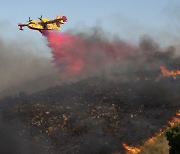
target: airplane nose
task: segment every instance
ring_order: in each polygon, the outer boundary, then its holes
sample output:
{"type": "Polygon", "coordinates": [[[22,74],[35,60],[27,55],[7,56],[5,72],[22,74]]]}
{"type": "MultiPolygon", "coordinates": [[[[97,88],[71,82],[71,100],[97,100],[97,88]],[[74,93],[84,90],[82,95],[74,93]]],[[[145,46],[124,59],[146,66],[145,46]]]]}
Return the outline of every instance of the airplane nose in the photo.
{"type": "Polygon", "coordinates": [[[65,23],[67,20],[66,16],[62,16],[62,19],[65,23]]]}

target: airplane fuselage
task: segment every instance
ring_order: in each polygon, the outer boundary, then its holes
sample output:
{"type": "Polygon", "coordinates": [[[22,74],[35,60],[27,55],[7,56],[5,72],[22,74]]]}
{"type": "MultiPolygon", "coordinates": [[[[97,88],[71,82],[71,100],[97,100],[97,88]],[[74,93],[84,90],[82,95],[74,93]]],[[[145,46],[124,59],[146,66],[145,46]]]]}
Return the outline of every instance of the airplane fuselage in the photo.
{"type": "Polygon", "coordinates": [[[56,23],[50,24],[44,24],[40,23],[34,24],[35,23],[31,23],[26,26],[29,28],[35,30],[60,30],[60,25],[59,27],[56,23]]]}
{"type": "Polygon", "coordinates": [[[66,21],[67,23],[67,18],[64,16],[61,17],[59,14],[56,18],[57,19],[50,20],[47,18],[39,18],[40,20],[40,22],[36,20],[30,20],[30,17],[29,19],[29,23],[27,24],[23,24],[19,23],[18,26],[19,26],[19,30],[23,30],[23,27],[27,27],[34,30],[40,30],[38,31],[45,30],[60,30],[60,25],[65,23],[66,21]]]}

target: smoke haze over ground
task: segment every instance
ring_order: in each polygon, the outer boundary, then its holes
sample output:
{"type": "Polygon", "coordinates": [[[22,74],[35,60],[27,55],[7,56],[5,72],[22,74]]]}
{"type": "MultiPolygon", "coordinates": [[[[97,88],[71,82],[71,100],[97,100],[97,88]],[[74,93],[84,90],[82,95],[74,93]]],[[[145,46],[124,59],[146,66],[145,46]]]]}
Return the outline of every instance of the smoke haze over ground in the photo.
{"type": "Polygon", "coordinates": [[[162,65],[170,70],[175,69],[180,69],[180,57],[175,54],[178,50],[173,46],[162,49],[160,45],[147,36],[141,37],[139,45],[133,45],[118,38],[109,38],[101,29],[96,29],[92,32],[84,32],[76,34],[58,33],[51,32],[43,34],[47,37],[47,43],[52,50],[52,59],[46,58],[42,55],[34,54],[30,51],[35,49],[27,48],[27,44],[18,44],[16,41],[8,43],[1,39],[0,42],[0,92],[2,96],[16,92],[25,91],[42,91],[29,95],[25,93],[20,93],[15,97],[6,97],[0,100],[0,119],[1,124],[0,131],[6,140],[0,139],[1,146],[0,150],[14,149],[15,153],[49,153],[49,149],[53,153],[109,153],[117,151],[123,152],[121,145],[122,141],[132,145],[139,144],[152,135],[160,128],[164,126],[173,114],[180,108],[179,95],[180,88],[179,77],[175,80],[172,78],[164,78],[156,80],[161,73],[160,66],[162,65]],[[79,80],[76,82],[68,82],[70,77],[79,80]],[[55,86],[62,81],[68,81],[60,86],[55,86]],[[12,142],[18,143],[13,146],[8,144],[12,142]],[[141,80],[134,80],[139,76],[141,80]]]}
{"type": "Polygon", "coordinates": [[[160,45],[147,36],[140,38],[140,44],[135,46],[116,37],[114,38],[99,28],[95,28],[85,32],[71,34],[67,33],[47,32],[42,33],[47,37],[48,44],[52,53],[52,59],[43,56],[39,50],[43,50],[41,48],[37,48],[32,44],[28,45],[29,41],[23,41],[23,44],[15,40],[7,41],[1,37],[0,42],[0,82],[1,86],[0,89],[1,95],[8,92],[14,93],[8,88],[21,86],[18,91],[33,91],[39,87],[40,89],[55,85],[61,80],[68,79],[69,77],[80,78],[103,74],[111,77],[114,74],[125,75],[124,78],[128,78],[143,72],[147,75],[152,75],[151,71],[155,71],[159,73],[159,68],[162,64],[169,69],[179,69],[179,57],[174,53],[179,53],[179,50],[172,46],[168,48],[161,49],[160,45]],[[23,87],[22,84],[39,78],[42,83],[35,88],[32,88],[36,83],[28,89],[29,84],[23,87]],[[49,85],[47,84],[47,80],[49,81],[49,85]],[[45,81],[47,85],[43,85],[45,81]],[[53,79],[46,79],[51,78],[53,79]]]}
{"type": "MultiPolygon", "coordinates": [[[[23,85],[21,84],[31,81],[35,79],[42,78],[42,77],[50,75],[55,76],[54,74],[58,71],[52,66],[51,59],[39,54],[40,51],[33,51],[36,49],[33,45],[29,45],[28,42],[22,41],[22,43],[21,43],[17,41],[11,41],[7,42],[0,38],[0,89],[0,93],[2,94],[4,90],[7,94],[9,92],[5,90],[8,89],[11,90],[12,87],[16,88],[17,86],[16,92],[21,91],[26,91],[25,86],[23,90],[23,85]],[[19,90],[17,89],[21,86],[22,86],[19,90]]],[[[36,86],[35,88],[34,86],[34,90],[37,88],[41,89],[41,87],[36,86]]]]}
{"type": "Polygon", "coordinates": [[[133,46],[116,38],[117,39],[110,40],[101,29],[93,29],[95,30],[91,33],[83,33],[74,35],[66,33],[62,33],[42,31],[42,34],[47,37],[48,42],[50,47],[52,51],[53,56],[55,65],[61,70],[63,79],[64,78],[74,76],[92,76],[106,69],[111,65],[120,60],[123,56],[128,54],[134,50],[133,46]]]}
{"type": "Polygon", "coordinates": [[[162,49],[159,44],[149,37],[145,36],[140,39],[140,43],[136,46],[131,44],[127,42],[122,41],[117,38],[108,38],[106,34],[100,29],[94,29],[94,31],[90,33],[87,32],[74,35],[66,33],[46,32],[42,32],[43,35],[47,37],[50,48],[52,48],[53,61],[57,67],[61,70],[61,77],[78,77],[85,76],[85,77],[97,75],[103,72],[105,76],[110,76],[114,74],[124,75],[126,74],[125,78],[129,78],[131,76],[143,75],[142,73],[148,77],[154,76],[158,76],[160,66],[163,65],[169,69],[179,69],[180,61],[180,56],[177,56],[178,50],[172,46],[162,49]]]}

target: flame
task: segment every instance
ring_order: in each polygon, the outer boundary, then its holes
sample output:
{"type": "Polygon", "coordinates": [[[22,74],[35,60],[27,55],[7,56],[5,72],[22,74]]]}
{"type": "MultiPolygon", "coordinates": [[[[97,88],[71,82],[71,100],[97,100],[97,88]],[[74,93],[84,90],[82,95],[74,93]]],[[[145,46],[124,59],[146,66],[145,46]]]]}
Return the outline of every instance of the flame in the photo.
{"type": "Polygon", "coordinates": [[[160,77],[174,77],[172,78],[176,79],[176,76],[179,75],[180,75],[180,70],[173,70],[171,71],[167,70],[165,66],[160,66],[161,72],[162,72],[162,76],[160,77]]]}
{"type": "MultiPolygon", "coordinates": [[[[141,152],[143,146],[133,147],[134,146],[129,146],[125,143],[122,144],[127,153],[128,154],[137,154],[141,152]]],[[[180,110],[179,110],[175,113],[177,114],[173,117],[172,118],[168,123],[169,126],[171,127],[175,125],[176,123],[180,123],[180,110]]],[[[157,137],[161,136],[164,132],[161,128],[158,133],[157,133],[152,137],[151,137],[146,141],[144,145],[147,145],[153,143],[156,139],[157,137]]]]}
{"type": "MultiPolygon", "coordinates": [[[[180,121],[180,110],[178,110],[175,115],[176,116],[172,117],[172,119],[168,122],[168,126],[172,127],[173,126],[177,123],[179,123],[180,121]]],[[[157,137],[161,136],[164,132],[163,131],[161,128],[158,133],[157,133],[152,137],[148,139],[145,143],[145,144],[149,144],[155,141],[157,137]]]]}
{"type": "Polygon", "coordinates": [[[178,111],[177,111],[175,116],[173,117],[171,121],[168,122],[168,125],[171,127],[175,125],[176,123],[180,123],[180,110],[178,111]]]}
{"type": "Polygon", "coordinates": [[[129,154],[138,154],[141,150],[141,148],[130,146],[129,146],[125,143],[122,144],[124,148],[127,152],[129,154]]]}
{"type": "Polygon", "coordinates": [[[158,133],[157,133],[152,137],[149,138],[145,143],[145,144],[149,144],[155,141],[157,137],[161,136],[163,134],[163,130],[161,128],[158,133]]]}

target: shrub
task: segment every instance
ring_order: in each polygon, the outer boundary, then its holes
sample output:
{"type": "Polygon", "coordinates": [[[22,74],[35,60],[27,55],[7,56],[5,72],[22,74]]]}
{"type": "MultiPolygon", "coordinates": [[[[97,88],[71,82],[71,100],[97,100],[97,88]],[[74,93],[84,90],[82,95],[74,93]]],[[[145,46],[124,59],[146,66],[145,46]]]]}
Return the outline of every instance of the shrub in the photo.
{"type": "Polygon", "coordinates": [[[169,142],[170,149],[169,152],[171,154],[180,154],[180,124],[178,125],[173,127],[169,129],[166,133],[166,137],[169,142]]]}

